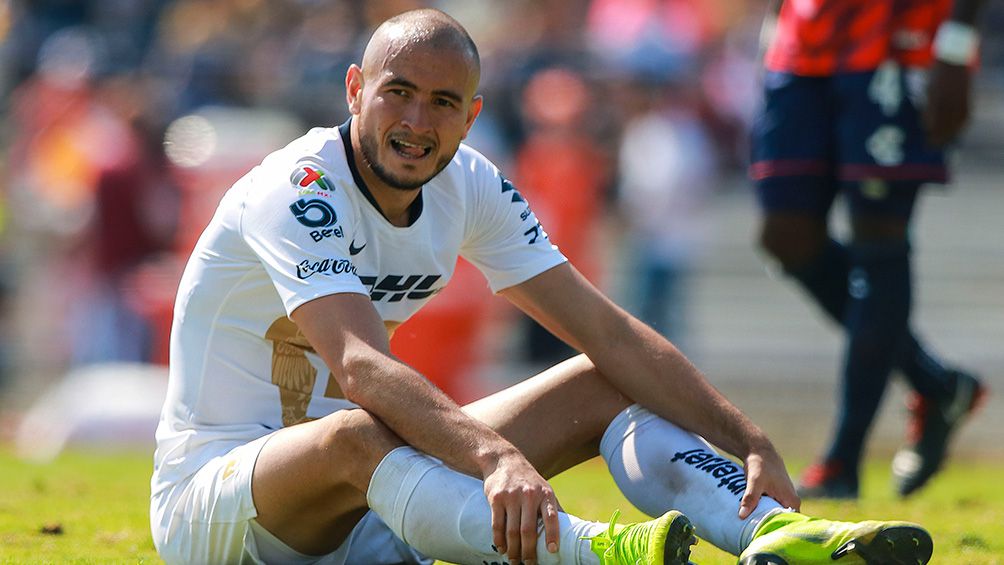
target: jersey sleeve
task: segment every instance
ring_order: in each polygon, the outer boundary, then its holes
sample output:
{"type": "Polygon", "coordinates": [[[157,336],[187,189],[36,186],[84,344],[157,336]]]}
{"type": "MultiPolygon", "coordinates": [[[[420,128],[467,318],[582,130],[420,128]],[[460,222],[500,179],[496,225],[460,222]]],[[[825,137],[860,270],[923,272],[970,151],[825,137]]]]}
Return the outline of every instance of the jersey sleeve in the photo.
{"type": "Polygon", "coordinates": [[[461,249],[461,255],[477,267],[487,279],[491,289],[494,293],[523,282],[566,261],[556,246],[551,243],[546,232],[532,211],[528,202],[518,189],[493,166],[485,164],[477,177],[472,209],[468,210],[464,244],[461,249]]]}
{"type": "Polygon", "coordinates": [[[289,171],[267,172],[253,177],[240,223],[241,236],[257,256],[271,279],[284,305],[287,315],[304,303],[323,296],[339,293],[369,294],[359,278],[348,249],[355,222],[352,202],[342,190],[336,189],[334,183],[324,182],[325,170],[315,162],[299,161],[289,171]]]}

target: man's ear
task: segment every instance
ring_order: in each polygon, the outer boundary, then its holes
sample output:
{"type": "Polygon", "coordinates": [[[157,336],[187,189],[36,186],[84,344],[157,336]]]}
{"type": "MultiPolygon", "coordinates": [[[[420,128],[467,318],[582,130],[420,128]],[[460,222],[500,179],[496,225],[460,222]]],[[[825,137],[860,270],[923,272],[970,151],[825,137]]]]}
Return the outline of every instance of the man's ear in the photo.
{"type": "Polygon", "coordinates": [[[347,105],[349,110],[352,115],[358,115],[361,110],[361,103],[363,84],[364,81],[362,69],[356,64],[351,64],[347,71],[345,80],[347,105]]]}
{"type": "Polygon", "coordinates": [[[463,139],[466,139],[467,136],[476,119],[483,107],[483,97],[480,95],[476,95],[473,99],[469,108],[466,123],[463,139]]]}

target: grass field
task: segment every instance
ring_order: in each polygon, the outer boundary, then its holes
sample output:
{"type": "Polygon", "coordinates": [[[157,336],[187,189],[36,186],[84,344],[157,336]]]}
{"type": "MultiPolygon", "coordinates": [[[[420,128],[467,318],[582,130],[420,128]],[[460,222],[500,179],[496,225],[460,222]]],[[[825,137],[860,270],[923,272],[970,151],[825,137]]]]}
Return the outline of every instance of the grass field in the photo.
{"type": "MultiPolygon", "coordinates": [[[[40,465],[19,461],[0,448],[0,563],[159,563],[148,532],[147,502],[150,459],[148,455],[69,453],[50,464],[40,465]]],[[[956,461],[931,487],[909,502],[898,501],[887,489],[889,478],[886,467],[875,464],[867,470],[862,501],[855,503],[807,503],[803,509],[808,513],[841,519],[892,518],[919,521],[929,528],[935,539],[934,564],[967,565],[1004,564],[1004,490],[998,465],[956,461]]],[[[625,520],[642,518],[617,492],[601,463],[588,463],[552,481],[566,510],[588,518],[607,519],[614,508],[621,508],[625,520]]],[[[732,564],[735,560],[704,542],[697,547],[692,560],[703,565],[732,564]]]]}

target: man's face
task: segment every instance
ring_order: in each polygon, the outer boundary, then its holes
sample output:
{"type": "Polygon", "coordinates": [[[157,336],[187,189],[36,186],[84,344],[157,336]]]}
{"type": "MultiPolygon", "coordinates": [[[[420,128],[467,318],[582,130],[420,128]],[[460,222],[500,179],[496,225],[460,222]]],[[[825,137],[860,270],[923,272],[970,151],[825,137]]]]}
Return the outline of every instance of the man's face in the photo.
{"type": "Polygon", "coordinates": [[[450,162],[480,109],[481,98],[473,98],[478,78],[463,53],[421,46],[388,51],[387,56],[378,61],[377,68],[367,68],[361,75],[361,86],[353,96],[352,68],[349,72],[348,81],[350,108],[357,121],[362,155],[369,167],[380,180],[392,188],[408,190],[420,187],[437,174],[450,162]]]}

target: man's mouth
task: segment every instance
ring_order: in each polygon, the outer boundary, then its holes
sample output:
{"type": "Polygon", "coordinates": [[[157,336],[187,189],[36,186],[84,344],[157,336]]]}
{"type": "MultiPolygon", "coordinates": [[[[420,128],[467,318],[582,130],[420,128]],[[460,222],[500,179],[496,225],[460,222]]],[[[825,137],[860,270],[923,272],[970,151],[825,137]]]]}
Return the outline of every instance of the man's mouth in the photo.
{"type": "Polygon", "coordinates": [[[432,150],[432,146],[427,144],[414,142],[396,138],[392,138],[389,143],[396,153],[407,159],[420,159],[425,157],[430,154],[432,150]]]}

